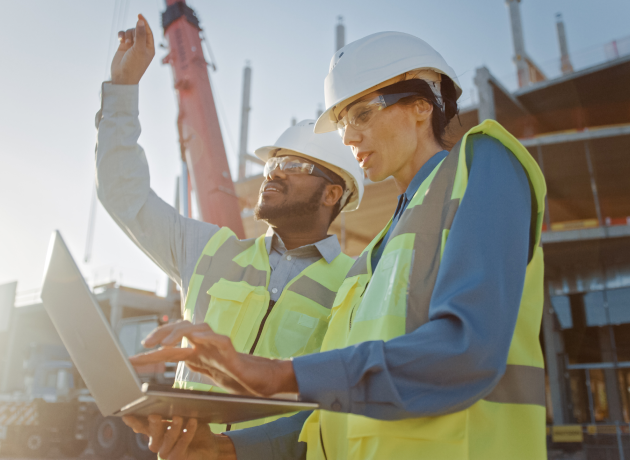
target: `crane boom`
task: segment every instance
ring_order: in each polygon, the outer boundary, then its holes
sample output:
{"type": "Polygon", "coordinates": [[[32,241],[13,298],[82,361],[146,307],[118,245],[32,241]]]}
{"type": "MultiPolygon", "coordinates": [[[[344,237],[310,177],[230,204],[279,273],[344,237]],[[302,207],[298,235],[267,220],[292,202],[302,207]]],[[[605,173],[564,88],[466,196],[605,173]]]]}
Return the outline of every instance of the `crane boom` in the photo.
{"type": "Polygon", "coordinates": [[[179,106],[178,127],[182,158],[186,162],[199,207],[201,220],[232,229],[239,238],[244,238],[244,230],[238,202],[230,172],[208,73],[207,64],[202,51],[199,21],[194,12],[183,0],[166,0],[167,8],[162,17],[164,31],[169,47],[169,52],[162,62],[171,64],[179,106]]]}

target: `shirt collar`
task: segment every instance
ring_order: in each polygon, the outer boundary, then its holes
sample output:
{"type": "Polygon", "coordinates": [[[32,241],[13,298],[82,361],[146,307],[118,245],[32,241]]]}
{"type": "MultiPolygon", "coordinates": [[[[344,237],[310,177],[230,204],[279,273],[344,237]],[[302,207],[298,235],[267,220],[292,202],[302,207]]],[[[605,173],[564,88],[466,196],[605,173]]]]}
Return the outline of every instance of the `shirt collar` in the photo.
{"type": "Polygon", "coordinates": [[[315,243],[307,245],[288,251],[287,250],[280,236],[269,227],[265,235],[265,244],[268,255],[271,253],[272,247],[276,248],[282,254],[286,252],[296,253],[296,255],[309,251],[314,248],[318,251],[321,256],[329,265],[341,252],[341,248],[338,239],[336,235],[329,235],[325,238],[315,243]]]}
{"type": "Polygon", "coordinates": [[[420,186],[432,172],[439,163],[448,155],[448,151],[442,150],[431,157],[421,168],[415,175],[404,194],[408,202],[411,200],[418,190],[420,186]]]}

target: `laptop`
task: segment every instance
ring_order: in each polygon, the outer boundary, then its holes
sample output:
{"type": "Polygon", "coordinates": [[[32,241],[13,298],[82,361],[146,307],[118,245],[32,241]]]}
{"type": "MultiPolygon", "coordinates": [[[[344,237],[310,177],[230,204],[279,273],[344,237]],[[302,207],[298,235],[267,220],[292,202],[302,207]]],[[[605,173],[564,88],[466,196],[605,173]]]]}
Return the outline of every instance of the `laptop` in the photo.
{"type": "Polygon", "coordinates": [[[103,416],[121,416],[126,415],[145,416],[157,414],[168,420],[175,416],[193,418],[208,423],[231,424],[298,411],[318,409],[318,404],[300,402],[295,400],[231,395],[227,394],[159,387],[141,383],[90,289],[85,282],[60,233],[56,230],[52,235],[48,252],[41,296],[44,306],[79,372],[103,416]]]}

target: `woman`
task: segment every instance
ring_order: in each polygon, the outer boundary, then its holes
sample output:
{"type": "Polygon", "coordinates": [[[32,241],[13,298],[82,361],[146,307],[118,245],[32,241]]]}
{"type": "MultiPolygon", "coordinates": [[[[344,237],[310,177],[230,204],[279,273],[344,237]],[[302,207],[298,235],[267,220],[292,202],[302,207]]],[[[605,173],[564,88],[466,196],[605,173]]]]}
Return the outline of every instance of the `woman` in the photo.
{"type": "MultiPolygon", "coordinates": [[[[445,149],[445,129],[456,113],[460,88],[455,73],[435,50],[417,37],[387,31],[355,41],[335,53],[325,85],[327,109],[315,125],[316,133],[338,129],[370,180],[378,182],[392,176],[401,194],[394,217],[358,258],[338,292],[321,352],[283,362],[236,354],[228,338],[217,335],[206,327],[181,324],[153,332],[146,344],[173,347],[183,335],[196,344],[194,350],[165,349],[136,359],[141,363],[159,359],[182,359],[233,392],[263,395],[294,392],[304,400],[318,402],[323,410],[312,413],[301,431],[300,440],[307,443],[307,459],[546,459],[543,358],[538,339],[543,303],[543,263],[540,239],[545,192],[543,175],[525,148],[496,122],[487,120],[469,131],[449,154],[445,149]]],[[[266,458],[264,450],[279,457],[288,439],[286,422],[276,439],[268,424],[264,438],[254,429],[229,434],[239,458],[248,458],[248,450],[258,448],[259,458],[266,458]]],[[[190,431],[181,440],[191,439],[190,431]]]]}

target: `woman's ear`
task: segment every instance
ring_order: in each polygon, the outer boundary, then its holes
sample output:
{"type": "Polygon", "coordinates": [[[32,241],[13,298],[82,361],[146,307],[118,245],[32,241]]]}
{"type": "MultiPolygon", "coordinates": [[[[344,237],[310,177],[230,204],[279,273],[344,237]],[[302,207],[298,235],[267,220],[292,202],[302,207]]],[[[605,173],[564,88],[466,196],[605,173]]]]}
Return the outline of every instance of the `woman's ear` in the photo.
{"type": "Polygon", "coordinates": [[[419,99],[414,105],[415,109],[416,117],[417,115],[419,121],[424,121],[431,118],[433,110],[433,106],[434,105],[423,99],[419,99]]]}

